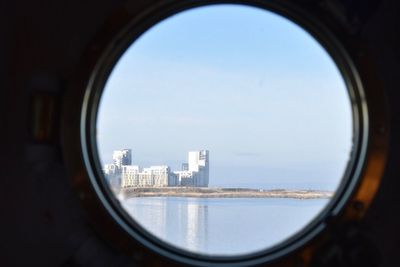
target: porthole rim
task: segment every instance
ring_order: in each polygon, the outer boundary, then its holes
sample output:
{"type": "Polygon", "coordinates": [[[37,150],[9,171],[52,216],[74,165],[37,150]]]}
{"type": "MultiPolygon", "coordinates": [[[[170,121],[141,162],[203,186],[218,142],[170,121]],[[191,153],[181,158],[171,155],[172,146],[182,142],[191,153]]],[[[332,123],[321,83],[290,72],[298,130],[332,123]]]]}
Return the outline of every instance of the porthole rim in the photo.
{"type": "MultiPolygon", "coordinates": [[[[81,146],[85,170],[91,185],[96,192],[96,194],[102,204],[107,210],[108,213],[116,220],[120,215],[116,214],[112,215],[115,211],[112,205],[116,205],[109,203],[110,199],[109,193],[104,193],[104,188],[99,187],[96,174],[98,175],[98,168],[92,169],[93,161],[93,157],[91,150],[92,148],[90,139],[94,137],[90,135],[90,131],[86,131],[89,122],[93,128],[93,118],[88,120],[87,118],[93,115],[93,111],[88,110],[90,105],[93,110],[93,97],[92,93],[94,92],[98,94],[98,90],[93,90],[93,84],[96,79],[96,68],[98,68],[101,60],[96,60],[95,68],[89,70],[90,74],[89,82],[85,81],[86,92],[83,100],[80,125],[80,134],[81,146]]],[[[202,261],[205,259],[195,254],[189,253],[184,253],[184,255],[176,255],[174,249],[172,253],[149,247],[155,252],[182,263],[186,263],[198,265],[209,266],[209,263],[221,265],[228,264],[230,267],[233,264],[243,265],[252,264],[258,264],[267,262],[271,262],[304,246],[307,242],[315,237],[324,230],[319,228],[315,233],[309,235],[307,240],[299,243],[300,240],[297,241],[298,244],[287,251],[282,252],[280,248],[277,248],[270,256],[266,256],[271,249],[255,253],[255,258],[252,253],[237,257],[223,257],[216,261],[202,261]],[[186,257],[192,257],[192,260],[187,261],[186,257]]],[[[298,12],[297,6],[294,11],[293,7],[283,6],[285,7],[279,6],[279,1],[273,3],[267,2],[249,0],[247,1],[186,1],[183,5],[183,1],[172,1],[167,4],[169,8],[174,10],[173,14],[196,7],[213,5],[214,4],[243,4],[258,7],[272,12],[290,20],[310,34],[328,53],[332,58],[343,76],[341,67],[338,64],[336,59],[331,56],[332,51],[328,50],[326,46],[322,43],[320,39],[310,32],[309,28],[307,28],[302,24],[290,17],[285,12],[298,12]],[[177,7],[181,8],[181,10],[177,11],[177,7]],[[292,9],[288,11],[287,7],[292,9]],[[265,7],[270,4],[272,6],[265,7]],[[279,12],[276,10],[280,8],[279,12]]],[[[363,135],[363,150],[360,157],[364,159],[362,162],[358,161],[357,166],[357,171],[359,175],[358,179],[353,178],[349,178],[352,183],[352,189],[343,189],[341,193],[346,193],[345,199],[339,200],[340,196],[337,197],[336,203],[329,203],[336,207],[328,209],[333,212],[332,216],[338,216],[344,208],[356,189],[358,184],[362,179],[360,178],[365,168],[364,163],[365,157],[367,156],[368,140],[368,132],[370,125],[368,125],[368,118],[367,118],[364,126],[363,135]]],[[[340,43],[335,43],[335,47],[340,44],[341,53],[345,53],[346,57],[345,61],[349,64],[348,69],[353,72],[351,75],[353,80],[352,83],[357,83],[358,89],[353,89],[356,90],[363,90],[360,77],[350,57],[344,48],[340,43]]],[[[154,7],[146,10],[143,16],[146,17],[152,13],[160,15],[159,9],[164,9],[165,5],[160,5],[160,7],[154,7]]],[[[363,99],[364,112],[363,117],[368,116],[368,111],[366,106],[365,97],[361,91],[361,99],[363,99]]],[[[322,224],[324,229],[325,220],[321,220],[317,224],[315,221],[313,228],[322,224]]],[[[311,221],[304,229],[294,236],[301,236],[305,229],[310,228],[311,221]]],[[[171,16],[169,15],[151,24],[154,25],[166,18],[171,16]]],[[[328,213],[328,210],[326,206],[325,211],[318,215],[318,217],[322,217],[323,213],[328,213]]],[[[115,43],[121,42],[121,39],[113,38],[115,43]]],[[[121,225],[121,222],[118,222],[119,226],[123,228],[127,231],[126,226],[121,225]]],[[[333,34],[329,31],[333,35],[328,38],[335,37],[335,42],[339,42],[333,34]]],[[[101,52],[103,58],[108,53],[101,52]]],[[[326,29],[326,25],[316,27],[319,27],[326,29]]],[[[296,239],[304,239],[304,235],[303,238],[296,237],[296,239]]],[[[214,260],[216,256],[211,256],[214,260]]],[[[137,240],[138,240],[138,237],[133,237],[137,240]]],[[[110,49],[109,45],[106,49],[110,49]]],[[[274,250],[277,246],[273,246],[274,250]]],[[[143,240],[140,241],[143,245],[143,240]]]]}

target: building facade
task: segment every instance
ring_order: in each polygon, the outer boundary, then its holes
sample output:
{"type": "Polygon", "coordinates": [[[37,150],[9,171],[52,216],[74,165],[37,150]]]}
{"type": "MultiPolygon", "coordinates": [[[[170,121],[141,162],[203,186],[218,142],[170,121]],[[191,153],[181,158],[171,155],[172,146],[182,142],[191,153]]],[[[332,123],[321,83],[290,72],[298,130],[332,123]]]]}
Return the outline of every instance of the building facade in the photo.
{"type": "Polygon", "coordinates": [[[177,183],[182,186],[207,187],[209,182],[209,150],[202,150],[198,151],[190,151],[188,154],[188,162],[182,164],[182,171],[175,171],[174,173],[177,177],[177,183]]]}
{"type": "Polygon", "coordinates": [[[124,165],[131,165],[132,163],[132,153],[131,149],[124,149],[120,150],[117,150],[113,152],[113,163],[119,168],[124,165]]]}
{"type": "Polygon", "coordinates": [[[126,187],[158,187],[175,186],[175,177],[168,166],[152,166],[148,168],[144,168],[141,170],[139,166],[135,165],[129,166],[122,166],[121,179],[121,187],[125,188],[126,187]]]}
{"type": "Polygon", "coordinates": [[[188,153],[188,162],[182,164],[182,170],[178,171],[171,171],[170,167],[166,165],[154,166],[146,168],[141,168],[137,165],[131,165],[132,161],[132,156],[131,149],[125,149],[121,150],[117,150],[113,152],[113,163],[104,165],[103,172],[110,184],[110,185],[124,188],[131,187],[157,187],[178,186],[201,187],[207,187],[209,182],[209,154],[208,150],[192,151],[188,153]]]}

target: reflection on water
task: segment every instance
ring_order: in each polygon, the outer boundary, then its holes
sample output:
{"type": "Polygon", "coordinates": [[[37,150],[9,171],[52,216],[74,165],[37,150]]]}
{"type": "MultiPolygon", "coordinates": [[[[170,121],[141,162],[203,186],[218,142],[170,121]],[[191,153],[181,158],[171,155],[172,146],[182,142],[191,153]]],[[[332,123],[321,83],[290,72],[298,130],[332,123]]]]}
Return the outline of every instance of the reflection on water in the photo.
{"type": "Polygon", "coordinates": [[[312,220],[330,200],[324,199],[305,200],[289,199],[225,198],[191,198],[169,197],[144,197],[142,198],[133,198],[122,201],[123,206],[131,216],[147,230],[157,237],[175,246],[197,253],[226,255],[250,253],[273,246],[291,236],[300,230],[312,220]]]}
{"type": "MultiPolygon", "coordinates": [[[[208,205],[198,205],[192,202],[188,202],[186,210],[188,214],[181,213],[178,219],[178,221],[182,223],[180,229],[184,229],[185,234],[182,235],[183,241],[182,239],[180,243],[185,244],[185,247],[192,251],[203,251],[207,250],[207,230],[206,223],[208,219],[208,205]]],[[[167,236],[167,240],[170,240],[174,237],[170,235],[171,236],[167,236]]],[[[177,233],[171,233],[173,235],[177,233]]]]}
{"type": "Polygon", "coordinates": [[[150,232],[155,235],[166,241],[183,247],[192,251],[207,251],[207,237],[208,207],[207,203],[198,204],[196,199],[187,198],[184,202],[177,198],[172,198],[168,199],[158,198],[139,198],[127,200],[123,204],[133,218],[135,219],[150,232]]]}

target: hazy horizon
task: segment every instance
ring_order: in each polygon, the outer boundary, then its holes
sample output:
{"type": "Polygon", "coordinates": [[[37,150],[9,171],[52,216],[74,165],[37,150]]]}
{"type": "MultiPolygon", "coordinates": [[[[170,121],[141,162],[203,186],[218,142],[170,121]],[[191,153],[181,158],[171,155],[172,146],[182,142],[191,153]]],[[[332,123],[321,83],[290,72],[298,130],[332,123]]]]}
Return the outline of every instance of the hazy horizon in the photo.
{"type": "Polygon", "coordinates": [[[97,135],[99,154],[103,163],[111,163],[112,151],[123,148],[132,148],[132,163],[144,167],[152,165],[169,165],[174,170],[179,170],[182,162],[187,162],[187,151],[206,149],[210,151],[210,185],[227,184],[253,184],[268,183],[329,185],[332,190],[338,185],[349,160],[352,147],[352,116],[350,99],[342,77],[333,61],[322,47],[307,33],[295,24],[273,13],[256,8],[225,4],[192,9],[166,19],[143,34],[122,56],[107,81],[98,112],[97,135]]]}

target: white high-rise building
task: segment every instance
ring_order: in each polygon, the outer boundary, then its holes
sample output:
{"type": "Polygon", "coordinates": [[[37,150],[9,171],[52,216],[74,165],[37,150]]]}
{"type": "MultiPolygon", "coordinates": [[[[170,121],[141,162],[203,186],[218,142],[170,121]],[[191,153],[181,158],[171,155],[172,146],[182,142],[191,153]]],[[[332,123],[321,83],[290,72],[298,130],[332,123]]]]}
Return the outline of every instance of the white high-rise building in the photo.
{"type": "Polygon", "coordinates": [[[193,177],[193,186],[203,187],[207,187],[209,182],[209,154],[208,150],[202,150],[198,151],[190,151],[188,157],[188,170],[194,174],[193,177]]]}
{"type": "Polygon", "coordinates": [[[115,150],[113,153],[113,163],[119,168],[121,168],[123,164],[124,165],[131,165],[132,161],[132,153],[131,149],[123,149],[119,150],[115,150]]]}
{"type": "Polygon", "coordinates": [[[202,150],[198,151],[190,151],[188,154],[188,163],[182,164],[182,171],[175,171],[174,173],[177,177],[177,181],[180,186],[207,187],[209,182],[209,150],[202,150]]]}

